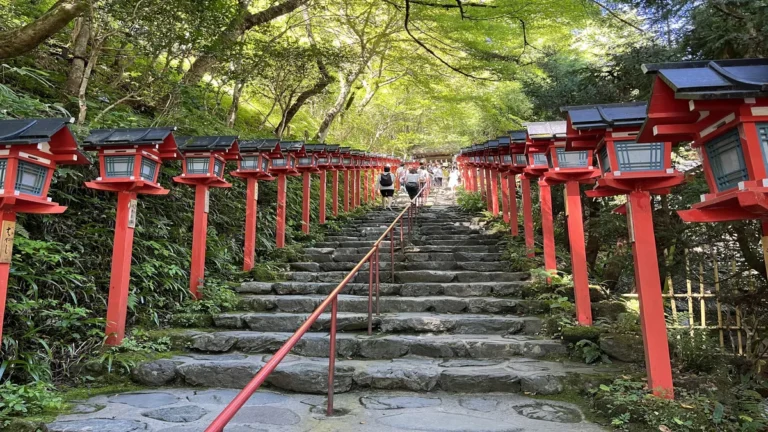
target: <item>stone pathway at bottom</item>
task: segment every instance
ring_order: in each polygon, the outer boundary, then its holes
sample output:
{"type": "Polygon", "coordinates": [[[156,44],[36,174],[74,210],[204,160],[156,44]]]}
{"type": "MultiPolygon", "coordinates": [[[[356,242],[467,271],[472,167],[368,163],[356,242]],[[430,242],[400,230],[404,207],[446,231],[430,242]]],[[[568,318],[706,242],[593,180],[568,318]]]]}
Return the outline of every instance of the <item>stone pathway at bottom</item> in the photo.
{"type": "MultiPolygon", "coordinates": [[[[332,432],[370,432],[407,431],[446,432],[594,432],[604,430],[596,425],[585,421],[580,410],[571,404],[529,398],[523,395],[502,393],[463,394],[437,392],[426,394],[408,392],[376,391],[344,393],[335,395],[335,417],[325,417],[325,396],[259,391],[253,395],[224,431],[229,432],[290,432],[295,431],[332,432]]],[[[202,432],[238,391],[233,389],[165,389],[161,391],[137,392],[95,397],[81,403],[74,411],[80,413],[61,416],[55,422],[48,425],[50,432],[202,432]]]]}

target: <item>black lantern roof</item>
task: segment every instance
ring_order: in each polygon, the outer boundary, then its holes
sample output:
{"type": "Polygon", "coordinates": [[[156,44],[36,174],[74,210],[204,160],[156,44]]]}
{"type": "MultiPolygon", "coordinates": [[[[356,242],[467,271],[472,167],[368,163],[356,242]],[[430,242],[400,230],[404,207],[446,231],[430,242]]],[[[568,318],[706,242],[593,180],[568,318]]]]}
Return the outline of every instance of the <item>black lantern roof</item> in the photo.
{"type": "Polygon", "coordinates": [[[338,145],[325,145],[325,151],[328,153],[334,153],[340,151],[340,146],[338,145]]]}
{"type": "Polygon", "coordinates": [[[618,127],[641,126],[644,122],[647,116],[647,102],[634,102],[632,103],[606,104],[562,107],[561,111],[566,113],[570,119],[572,127],[577,130],[600,129],[606,129],[612,127],[618,127]]]}
{"type": "Polygon", "coordinates": [[[238,136],[204,136],[202,137],[178,137],[177,140],[180,152],[219,151],[227,151],[238,142],[238,136]]]}
{"type": "Polygon", "coordinates": [[[54,135],[73,121],[73,119],[25,119],[21,120],[4,120],[0,121],[0,142],[4,145],[12,145],[16,144],[23,145],[36,144],[44,142],[49,142],[54,135]]]}
{"type": "Polygon", "coordinates": [[[656,74],[671,88],[675,91],[675,97],[679,99],[716,99],[768,97],[768,59],[739,59],[735,60],[725,60],[646,64],[642,66],[643,72],[647,74],[656,74]]]}
{"type": "Polygon", "coordinates": [[[327,146],[323,144],[309,144],[305,145],[305,151],[308,153],[323,152],[327,151],[327,146]]]}
{"type": "Polygon", "coordinates": [[[280,152],[280,141],[277,139],[252,139],[248,140],[239,140],[239,146],[240,150],[244,152],[250,151],[269,152],[280,152]]]}
{"type": "Polygon", "coordinates": [[[499,145],[499,141],[495,140],[490,140],[486,142],[486,148],[490,150],[498,149],[499,145]]]}
{"type": "Polygon", "coordinates": [[[516,143],[524,143],[526,140],[527,136],[527,132],[524,128],[523,130],[512,130],[508,132],[511,138],[511,142],[516,143]]]}
{"type": "Polygon", "coordinates": [[[342,154],[347,154],[351,153],[351,148],[347,147],[339,147],[339,152],[342,154]]]}
{"type": "Polygon", "coordinates": [[[567,129],[567,122],[563,121],[552,121],[548,122],[536,122],[526,123],[527,132],[531,139],[544,139],[565,138],[567,129]]]}
{"type": "Polygon", "coordinates": [[[93,150],[100,147],[136,145],[158,145],[163,143],[176,129],[175,127],[160,127],[158,128],[128,128],[106,129],[99,129],[91,130],[90,135],[84,140],[85,150],[93,150]]]}
{"type": "Polygon", "coordinates": [[[365,152],[357,150],[352,150],[351,153],[353,156],[357,156],[361,157],[365,155],[365,152]]]}
{"type": "Polygon", "coordinates": [[[510,143],[510,137],[498,137],[496,141],[498,142],[499,146],[508,146],[510,143]]]}
{"type": "Polygon", "coordinates": [[[304,151],[305,147],[304,141],[280,141],[280,145],[283,151],[290,152],[300,152],[304,151]]]}

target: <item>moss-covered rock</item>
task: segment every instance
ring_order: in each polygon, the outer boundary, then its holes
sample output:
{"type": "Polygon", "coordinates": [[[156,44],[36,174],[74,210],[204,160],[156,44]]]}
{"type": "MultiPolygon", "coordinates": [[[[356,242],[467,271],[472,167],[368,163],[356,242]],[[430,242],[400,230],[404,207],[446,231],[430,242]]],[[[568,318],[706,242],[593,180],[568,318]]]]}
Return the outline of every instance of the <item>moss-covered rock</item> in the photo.
{"type": "Polygon", "coordinates": [[[609,295],[602,287],[595,285],[590,285],[590,298],[593,303],[598,302],[604,301],[609,299],[609,295]]]}
{"type": "Polygon", "coordinates": [[[171,322],[174,326],[190,328],[201,328],[213,326],[213,320],[211,315],[206,313],[177,313],[172,316],[171,322]]]}
{"type": "Polygon", "coordinates": [[[630,363],[644,363],[644,358],[643,341],[641,336],[633,334],[620,334],[613,333],[601,335],[599,344],[601,349],[610,357],[617,360],[630,363]]]}
{"type": "Polygon", "coordinates": [[[563,340],[570,343],[576,343],[582,340],[589,340],[593,342],[598,342],[600,337],[601,331],[599,328],[592,326],[573,326],[569,327],[564,327],[561,332],[563,340]]]}
{"type": "Polygon", "coordinates": [[[593,318],[600,318],[612,321],[616,321],[619,315],[627,312],[625,303],[618,301],[600,301],[598,302],[593,302],[591,306],[593,318]]]}
{"type": "Polygon", "coordinates": [[[48,432],[49,430],[45,424],[40,422],[34,422],[26,420],[20,419],[14,419],[6,426],[2,428],[2,422],[0,422],[0,432],[48,432]]]}

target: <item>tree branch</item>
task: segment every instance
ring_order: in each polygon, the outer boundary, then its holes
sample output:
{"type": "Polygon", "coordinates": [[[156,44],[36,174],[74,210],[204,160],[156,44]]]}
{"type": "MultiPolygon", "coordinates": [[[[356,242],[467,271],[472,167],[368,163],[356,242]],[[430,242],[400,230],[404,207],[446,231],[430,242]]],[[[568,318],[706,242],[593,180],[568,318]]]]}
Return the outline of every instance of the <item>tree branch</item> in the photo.
{"type": "Polygon", "coordinates": [[[474,75],[463,71],[455,67],[444,60],[441,57],[412,34],[409,27],[410,13],[411,0],[405,0],[405,8],[404,27],[407,33],[411,38],[415,42],[428,53],[444,65],[455,72],[472,79],[487,81],[499,81],[499,80],[490,78],[480,77],[474,75]]]}
{"type": "Polygon", "coordinates": [[[623,18],[617,14],[612,10],[597,0],[587,0],[597,5],[607,12],[611,16],[625,24],[637,30],[638,32],[645,33],[645,30],[637,26],[623,18]]]}

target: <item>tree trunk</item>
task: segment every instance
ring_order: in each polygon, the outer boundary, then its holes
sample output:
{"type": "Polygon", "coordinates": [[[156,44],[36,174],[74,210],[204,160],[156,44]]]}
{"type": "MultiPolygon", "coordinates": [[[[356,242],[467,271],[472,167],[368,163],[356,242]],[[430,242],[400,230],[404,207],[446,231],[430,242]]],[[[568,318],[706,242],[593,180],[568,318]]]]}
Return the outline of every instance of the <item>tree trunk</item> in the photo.
{"type": "Polygon", "coordinates": [[[87,101],[86,97],[87,93],[87,89],[92,72],[98,60],[99,54],[100,56],[101,47],[104,41],[101,43],[93,44],[92,51],[83,75],[78,92],[79,111],[77,120],[77,124],[80,125],[84,124],[87,114],[87,101]]]}
{"type": "Polygon", "coordinates": [[[331,125],[336,117],[343,109],[352,88],[351,83],[354,79],[349,79],[342,74],[339,75],[340,86],[340,92],[333,106],[329,109],[324,118],[315,137],[319,142],[324,143],[331,125]]]}
{"type": "Polygon", "coordinates": [[[84,11],[88,6],[89,0],[59,0],[45,13],[41,17],[19,29],[13,29],[0,33],[0,59],[6,59],[22,55],[34,49],[58,32],[84,11]]]}
{"type": "Polygon", "coordinates": [[[77,95],[83,76],[85,69],[88,43],[90,39],[90,19],[82,17],[78,18],[77,32],[74,38],[72,46],[73,59],[68,76],[64,86],[65,93],[69,95],[77,95]]]}
{"type": "Polygon", "coordinates": [[[230,107],[227,119],[227,123],[228,127],[233,128],[236,122],[240,99],[245,83],[244,81],[236,81],[234,86],[232,98],[232,102],[230,107]]]}
{"type": "MultiPolygon", "coordinates": [[[[227,47],[234,43],[251,28],[267,23],[281,16],[291,12],[310,1],[308,0],[286,0],[285,2],[274,5],[266,9],[254,14],[247,12],[247,9],[243,10],[241,14],[230,22],[228,30],[221,33],[217,39],[213,42],[212,46],[217,47],[227,47]]],[[[184,83],[189,84],[195,84],[201,80],[203,76],[217,64],[218,60],[215,53],[202,53],[194,62],[184,77],[184,83]]]]}

